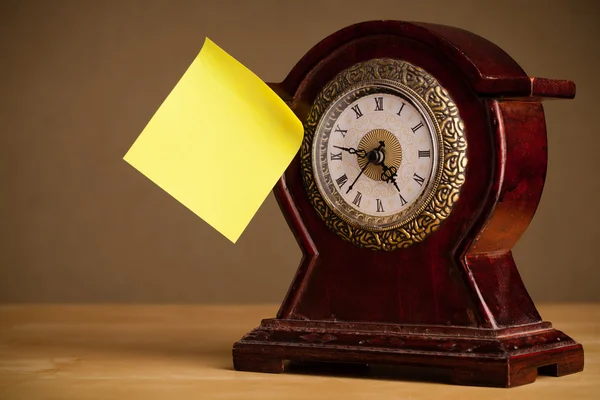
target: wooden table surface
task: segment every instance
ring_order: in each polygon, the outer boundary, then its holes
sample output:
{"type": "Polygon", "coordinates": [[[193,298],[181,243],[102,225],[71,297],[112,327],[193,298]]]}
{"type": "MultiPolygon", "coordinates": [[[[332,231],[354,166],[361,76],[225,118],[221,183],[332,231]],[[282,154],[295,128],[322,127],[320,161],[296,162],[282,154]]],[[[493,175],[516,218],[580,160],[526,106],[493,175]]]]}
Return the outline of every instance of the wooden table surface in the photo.
{"type": "Polygon", "coordinates": [[[600,399],[600,304],[540,305],[539,310],[545,318],[584,345],[585,357],[585,372],[559,378],[540,376],[535,384],[509,389],[463,387],[440,383],[411,370],[383,369],[370,374],[360,373],[327,373],[288,372],[278,375],[238,372],[232,369],[231,345],[248,331],[258,325],[261,318],[272,317],[277,310],[277,306],[162,306],[132,305],[0,305],[0,399],[227,399],[483,399],[600,399]]]}

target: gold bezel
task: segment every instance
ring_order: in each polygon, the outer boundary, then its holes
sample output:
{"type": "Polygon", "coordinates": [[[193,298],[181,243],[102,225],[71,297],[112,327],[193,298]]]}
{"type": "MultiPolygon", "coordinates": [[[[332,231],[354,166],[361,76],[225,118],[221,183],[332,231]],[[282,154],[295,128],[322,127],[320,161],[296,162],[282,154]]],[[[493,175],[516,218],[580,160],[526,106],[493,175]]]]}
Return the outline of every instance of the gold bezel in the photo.
{"type": "Polygon", "coordinates": [[[342,72],[326,85],[317,97],[308,115],[305,125],[305,135],[301,150],[301,169],[304,185],[311,203],[326,225],[342,238],[362,247],[389,251],[409,246],[423,240],[440,226],[441,222],[448,217],[459,195],[461,186],[464,182],[467,162],[466,153],[467,145],[464,135],[464,124],[459,115],[457,107],[443,87],[430,75],[422,69],[406,62],[392,59],[374,59],[356,65],[342,72]],[[428,122],[438,141],[438,159],[432,182],[415,205],[406,211],[399,213],[396,223],[380,226],[369,227],[364,221],[374,217],[358,212],[350,218],[339,211],[327,196],[323,196],[322,190],[315,180],[313,153],[315,134],[321,125],[321,119],[337,101],[361,87],[368,88],[388,86],[401,93],[428,116],[428,122]]]}

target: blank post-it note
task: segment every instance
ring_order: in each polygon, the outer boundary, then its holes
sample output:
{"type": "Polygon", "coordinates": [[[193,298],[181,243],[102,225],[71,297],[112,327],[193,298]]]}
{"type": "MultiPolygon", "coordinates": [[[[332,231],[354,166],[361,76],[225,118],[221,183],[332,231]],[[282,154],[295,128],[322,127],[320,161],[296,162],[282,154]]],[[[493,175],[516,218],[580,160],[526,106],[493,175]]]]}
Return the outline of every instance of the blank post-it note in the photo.
{"type": "Polygon", "coordinates": [[[228,238],[235,243],[299,149],[303,135],[303,125],[290,109],[263,81],[207,38],[201,51],[126,154],[123,159],[228,238]]]}

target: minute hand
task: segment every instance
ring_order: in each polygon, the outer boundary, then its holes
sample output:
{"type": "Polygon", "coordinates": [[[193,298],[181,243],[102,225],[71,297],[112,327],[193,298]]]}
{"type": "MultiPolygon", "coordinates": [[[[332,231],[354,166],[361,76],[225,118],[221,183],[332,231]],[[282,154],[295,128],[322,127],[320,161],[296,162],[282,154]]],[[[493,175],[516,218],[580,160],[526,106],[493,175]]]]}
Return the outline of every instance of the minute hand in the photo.
{"type": "Polygon", "coordinates": [[[366,169],[369,166],[370,162],[367,162],[358,175],[352,183],[348,188],[346,194],[347,194],[352,190],[354,185],[366,169]]]}

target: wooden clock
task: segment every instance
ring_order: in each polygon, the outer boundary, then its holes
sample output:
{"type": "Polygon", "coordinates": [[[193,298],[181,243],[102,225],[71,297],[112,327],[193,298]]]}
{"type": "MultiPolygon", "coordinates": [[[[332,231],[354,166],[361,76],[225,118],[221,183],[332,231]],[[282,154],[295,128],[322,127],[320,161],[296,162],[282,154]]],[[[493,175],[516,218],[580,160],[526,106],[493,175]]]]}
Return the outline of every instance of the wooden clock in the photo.
{"type": "Polygon", "coordinates": [[[529,77],[513,59],[493,43],[462,29],[432,24],[391,21],[371,21],[347,27],[322,40],[301,59],[282,83],[271,85],[304,123],[305,135],[301,149],[277,185],[274,193],[304,256],[276,318],[265,320],[233,346],[233,361],[237,371],[283,372],[284,361],[423,366],[446,369],[453,383],[510,387],[534,382],[539,372],[559,376],[583,370],[583,347],[541,318],[516,269],[511,250],[533,217],[542,193],[547,166],[547,138],[542,99],[575,97],[575,84],[569,81],[529,77]]]}

